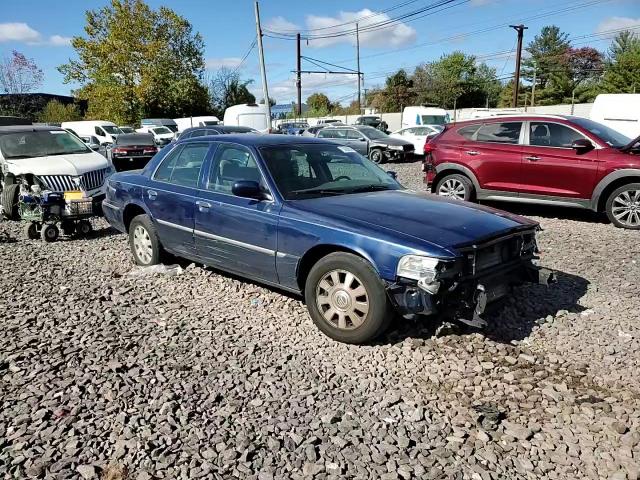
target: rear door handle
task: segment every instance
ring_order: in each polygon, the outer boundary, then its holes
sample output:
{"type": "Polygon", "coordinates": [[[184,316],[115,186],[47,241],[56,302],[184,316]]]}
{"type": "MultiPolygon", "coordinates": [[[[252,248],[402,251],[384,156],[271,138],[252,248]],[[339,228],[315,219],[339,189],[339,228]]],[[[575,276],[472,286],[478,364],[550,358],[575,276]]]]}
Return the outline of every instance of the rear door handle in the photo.
{"type": "Polygon", "coordinates": [[[536,161],[540,160],[540,157],[536,156],[528,156],[524,158],[527,160],[532,161],[536,161]]]}
{"type": "Polygon", "coordinates": [[[472,150],[464,152],[468,155],[473,156],[479,155],[479,152],[477,151],[472,150]]]}
{"type": "Polygon", "coordinates": [[[211,208],[211,204],[207,202],[203,201],[196,201],[196,205],[198,208],[200,212],[206,212],[211,208]]]}
{"type": "Polygon", "coordinates": [[[157,196],[157,192],[153,190],[148,190],[147,193],[148,198],[151,200],[155,200],[157,196]]]}

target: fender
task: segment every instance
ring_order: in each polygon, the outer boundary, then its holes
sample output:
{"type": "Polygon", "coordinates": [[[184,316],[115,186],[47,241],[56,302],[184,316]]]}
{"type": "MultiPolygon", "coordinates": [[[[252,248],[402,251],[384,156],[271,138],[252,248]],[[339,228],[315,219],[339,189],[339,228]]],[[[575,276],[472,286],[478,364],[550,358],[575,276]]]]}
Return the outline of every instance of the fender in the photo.
{"type": "Polygon", "coordinates": [[[636,168],[626,168],[622,169],[616,170],[603,177],[596,186],[591,197],[591,209],[596,211],[598,207],[599,201],[603,191],[613,182],[624,177],[640,177],[640,169],[636,168]]]}
{"type": "Polygon", "coordinates": [[[465,174],[472,182],[476,191],[476,192],[481,190],[480,185],[474,173],[467,167],[456,163],[449,162],[445,162],[436,166],[436,173],[439,174],[443,171],[448,170],[455,170],[465,174]]]}

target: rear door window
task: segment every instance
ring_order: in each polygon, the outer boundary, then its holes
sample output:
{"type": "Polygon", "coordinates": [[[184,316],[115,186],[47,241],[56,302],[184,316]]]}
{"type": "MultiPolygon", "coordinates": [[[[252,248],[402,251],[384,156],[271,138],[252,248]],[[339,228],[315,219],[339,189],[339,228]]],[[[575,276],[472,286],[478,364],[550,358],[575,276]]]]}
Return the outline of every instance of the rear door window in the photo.
{"type": "Polygon", "coordinates": [[[323,138],[336,138],[335,130],[328,129],[324,128],[326,129],[321,129],[319,133],[318,132],[318,137],[323,138]]]}
{"type": "Polygon", "coordinates": [[[485,142],[509,144],[518,144],[522,126],[522,122],[506,122],[500,123],[496,122],[482,125],[476,135],[476,141],[485,142]]]}
{"type": "Polygon", "coordinates": [[[472,125],[469,125],[459,129],[457,133],[466,139],[470,140],[474,140],[474,136],[479,129],[481,125],[482,124],[476,124],[472,125]]]}

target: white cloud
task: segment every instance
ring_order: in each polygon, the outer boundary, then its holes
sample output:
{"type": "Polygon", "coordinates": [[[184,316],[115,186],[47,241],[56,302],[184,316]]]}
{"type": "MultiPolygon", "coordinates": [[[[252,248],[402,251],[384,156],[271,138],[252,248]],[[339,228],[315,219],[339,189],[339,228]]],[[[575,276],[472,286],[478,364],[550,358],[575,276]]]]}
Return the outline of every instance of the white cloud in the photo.
{"type": "MultiPolygon", "coordinates": [[[[355,26],[353,22],[359,19],[360,35],[360,45],[366,47],[378,47],[387,46],[396,47],[406,45],[414,42],[417,35],[416,30],[401,22],[396,22],[386,27],[367,31],[366,27],[390,20],[388,15],[375,12],[369,9],[363,9],[356,12],[340,11],[335,17],[310,15],[306,17],[306,25],[304,30],[311,30],[310,35],[329,35],[336,33],[353,30],[355,26]]],[[[265,29],[283,33],[295,33],[302,28],[280,16],[270,19],[266,24],[265,29]]],[[[339,44],[348,44],[355,45],[356,41],[355,34],[331,38],[315,39],[309,40],[309,46],[315,48],[321,48],[339,44]]]]}
{"type": "MultiPolygon", "coordinates": [[[[302,77],[302,94],[303,102],[311,94],[317,92],[322,92],[331,98],[335,97],[332,93],[338,88],[347,89],[354,89],[354,94],[357,87],[357,80],[356,76],[344,75],[320,74],[304,74],[302,77]]],[[[295,75],[289,78],[269,85],[269,95],[276,99],[280,103],[287,103],[296,99],[297,93],[295,82],[295,75]]],[[[261,84],[253,84],[251,89],[258,99],[262,97],[261,84]]]]}
{"type": "Polygon", "coordinates": [[[612,30],[637,28],[640,27],[640,18],[620,17],[607,17],[597,26],[596,32],[599,33],[607,32],[612,30]]]}
{"type": "Polygon", "coordinates": [[[299,26],[293,23],[288,21],[282,16],[278,16],[271,19],[266,22],[263,27],[264,29],[282,32],[289,33],[294,33],[298,30],[300,30],[299,26]]]}
{"type": "Polygon", "coordinates": [[[15,23],[0,23],[0,42],[20,42],[36,46],[40,45],[49,46],[70,46],[72,38],[59,35],[52,35],[47,39],[43,38],[42,34],[25,23],[21,22],[15,23]]]}
{"type": "Polygon", "coordinates": [[[16,41],[17,42],[36,42],[40,40],[40,33],[30,27],[25,23],[0,23],[0,42],[16,41]]]}
{"type": "Polygon", "coordinates": [[[238,57],[226,57],[222,58],[215,58],[207,59],[205,63],[206,64],[206,68],[215,70],[223,67],[230,68],[235,68],[239,66],[242,61],[242,59],[238,57]]]}

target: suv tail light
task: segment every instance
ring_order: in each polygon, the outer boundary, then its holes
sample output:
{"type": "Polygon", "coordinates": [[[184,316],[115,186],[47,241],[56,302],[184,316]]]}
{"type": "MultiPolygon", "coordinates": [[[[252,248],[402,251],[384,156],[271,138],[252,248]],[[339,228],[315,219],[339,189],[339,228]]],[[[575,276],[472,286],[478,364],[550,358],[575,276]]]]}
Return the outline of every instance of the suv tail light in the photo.
{"type": "Polygon", "coordinates": [[[431,154],[435,149],[436,151],[436,147],[434,144],[430,143],[432,139],[428,139],[425,144],[424,147],[424,154],[427,155],[431,154]]]}

